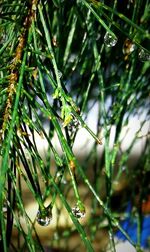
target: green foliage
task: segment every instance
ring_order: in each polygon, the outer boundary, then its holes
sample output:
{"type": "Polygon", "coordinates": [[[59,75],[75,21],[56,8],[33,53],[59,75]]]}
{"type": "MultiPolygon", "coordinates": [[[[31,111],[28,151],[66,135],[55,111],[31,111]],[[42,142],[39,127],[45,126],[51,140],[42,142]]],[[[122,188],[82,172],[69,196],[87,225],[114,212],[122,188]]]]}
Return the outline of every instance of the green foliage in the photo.
{"type": "MultiPolygon", "coordinates": [[[[136,181],[142,176],[140,183],[140,199],[144,198],[149,193],[147,189],[142,190],[143,184],[148,189],[146,178],[149,171],[149,143],[147,139],[137,170],[128,171],[127,164],[131,151],[139,138],[139,134],[145,122],[149,120],[149,100],[150,88],[148,84],[150,79],[149,46],[150,34],[148,30],[150,6],[149,1],[115,1],[77,0],[65,1],[61,0],[45,1],[27,1],[5,0],[0,2],[0,141],[1,166],[0,171],[0,218],[1,222],[0,237],[0,251],[11,251],[44,251],[37,234],[35,224],[29,217],[25,208],[22,193],[24,181],[38,205],[42,218],[46,218],[46,211],[51,218],[51,213],[58,197],[72,220],[74,227],[79,233],[87,251],[94,251],[94,239],[104,220],[108,221],[107,229],[110,235],[111,250],[115,251],[113,236],[116,227],[120,229],[131,243],[136,246],[119,224],[119,215],[115,216],[111,203],[114,192],[113,182],[118,180],[122,174],[129,174],[132,182],[132,190],[134,199],[137,187],[136,181]],[[121,130],[128,122],[131,116],[139,116],[144,110],[145,115],[142,119],[140,128],[125,152],[121,152],[121,130]],[[81,164],[73,152],[73,145],[80,127],[84,127],[94,140],[89,153],[85,150],[85,162],[81,164]],[[91,201],[91,216],[84,227],[78,220],[76,214],[84,215],[86,211],[84,200],[80,195],[80,187],[81,183],[85,187],[88,193],[92,192],[91,201]],[[87,124],[86,120],[92,104],[98,103],[99,113],[95,118],[97,129],[95,133],[87,124]],[[36,142],[36,133],[45,138],[47,142],[48,148],[43,159],[36,142]],[[13,228],[17,228],[18,236],[23,238],[23,245],[18,242],[18,247],[13,244],[12,233],[13,228]],[[58,138],[62,149],[62,155],[55,147],[52,140],[55,134],[58,138]],[[74,193],[73,199],[76,213],[71,211],[73,206],[67,192],[72,189],[74,193]],[[116,128],[112,148],[110,148],[111,129],[114,124],[116,128]],[[101,179],[105,180],[106,195],[102,196],[101,179]],[[98,144],[102,144],[104,149],[100,161],[98,144]],[[69,179],[65,186],[62,182],[69,172],[69,179]],[[26,232],[21,223],[22,215],[26,223],[26,232]],[[92,179],[90,168],[86,165],[88,161],[92,162],[92,179]],[[103,208],[103,214],[99,214],[95,224],[95,215],[103,208]],[[50,197],[50,202],[47,207],[44,202],[50,197]],[[4,214],[4,206],[8,210],[4,214]],[[126,166],[126,171],[122,168],[126,166]]],[[[50,246],[53,246],[53,237],[50,242],[50,246]]],[[[139,214],[139,221],[143,218],[139,214]]],[[[139,227],[139,241],[141,231],[139,227]]],[[[71,236],[72,229],[68,229],[71,236]]]]}

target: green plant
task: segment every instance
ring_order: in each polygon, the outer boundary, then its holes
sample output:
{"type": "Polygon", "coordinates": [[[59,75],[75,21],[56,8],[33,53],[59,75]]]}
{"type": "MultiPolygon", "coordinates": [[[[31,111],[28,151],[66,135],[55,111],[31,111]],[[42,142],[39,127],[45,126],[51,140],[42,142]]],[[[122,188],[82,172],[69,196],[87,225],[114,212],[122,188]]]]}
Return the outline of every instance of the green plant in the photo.
{"type": "MultiPolygon", "coordinates": [[[[149,71],[150,64],[148,23],[150,6],[149,1],[111,1],[80,0],[74,1],[63,1],[59,0],[47,1],[39,0],[27,1],[5,0],[0,2],[1,19],[0,24],[1,37],[0,46],[1,63],[0,74],[0,122],[1,126],[0,139],[1,166],[0,173],[0,218],[1,222],[0,241],[2,251],[6,251],[10,248],[15,249],[11,235],[14,222],[19,235],[23,237],[25,243],[16,250],[44,251],[36,233],[35,222],[31,221],[25,210],[22,195],[22,179],[26,183],[39,207],[38,218],[41,225],[48,225],[52,216],[51,212],[58,196],[72,220],[75,228],[79,233],[87,251],[94,251],[93,241],[97,230],[101,228],[101,224],[106,217],[108,224],[108,229],[112,251],[116,251],[113,236],[115,226],[123,231],[129,241],[133,243],[130,238],[122,229],[111,207],[111,200],[113,193],[113,186],[114,177],[118,179],[124,171],[122,167],[126,166],[132,149],[138,138],[138,134],[146,120],[149,120],[148,102],[150,90],[148,85],[150,76],[149,71]],[[94,140],[91,150],[85,158],[86,162],[81,165],[72,151],[73,146],[79,126],[85,128],[94,140]],[[133,139],[125,152],[121,153],[121,130],[128,122],[131,115],[141,113],[141,107],[145,112],[139,131],[133,139]],[[92,193],[91,214],[87,227],[83,227],[77,219],[85,214],[86,206],[80,195],[80,186],[81,182],[92,193]],[[92,102],[97,102],[99,109],[99,114],[97,119],[97,129],[94,133],[85,122],[92,102]],[[43,159],[36,143],[35,132],[47,139],[48,148],[43,159]],[[73,188],[76,207],[72,213],[71,203],[67,197],[67,191],[70,187],[73,188]],[[60,154],[54,146],[52,140],[55,133],[58,137],[64,154],[60,154]],[[106,195],[101,199],[101,181],[104,166],[106,195]],[[86,166],[87,160],[92,160],[94,178],[90,179],[89,170],[86,166]],[[112,124],[116,126],[113,148],[110,148],[110,141],[112,124]],[[99,160],[99,144],[103,144],[104,148],[101,160],[99,160]],[[61,181],[69,173],[70,179],[65,187],[61,181]],[[25,219],[27,231],[24,231],[20,220],[22,215],[25,219]],[[101,208],[104,214],[99,215],[97,226],[94,217],[101,208]],[[51,195],[51,202],[45,207],[45,201],[51,195]],[[118,160],[117,176],[115,169],[118,160]],[[8,210],[4,214],[4,205],[8,210]],[[51,164],[53,157],[56,164],[51,164]],[[47,124],[48,132],[44,129],[47,124]],[[108,100],[111,100],[108,108],[108,100]],[[42,178],[44,186],[41,185],[42,178]]],[[[147,139],[138,170],[129,171],[126,167],[126,172],[133,176],[134,182],[142,174],[143,178],[140,185],[144,184],[148,172],[149,144],[147,139]]],[[[133,184],[132,189],[136,191],[136,184],[133,184]]],[[[143,191],[141,190],[140,195],[142,200],[143,191]]]]}

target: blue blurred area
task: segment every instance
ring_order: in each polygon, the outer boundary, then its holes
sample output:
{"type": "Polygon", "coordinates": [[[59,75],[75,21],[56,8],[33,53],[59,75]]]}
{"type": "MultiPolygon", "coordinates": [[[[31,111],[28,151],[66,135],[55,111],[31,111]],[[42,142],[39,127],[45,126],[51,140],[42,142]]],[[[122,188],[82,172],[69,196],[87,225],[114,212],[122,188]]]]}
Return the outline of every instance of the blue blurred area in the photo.
{"type": "MultiPolygon", "coordinates": [[[[130,215],[125,220],[120,223],[120,224],[122,227],[130,237],[133,241],[133,242],[137,243],[137,219],[130,216],[131,210],[132,208],[130,203],[125,211],[130,215]]],[[[141,247],[145,248],[149,248],[150,240],[150,215],[145,215],[147,216],[143,216],[142,224],[141,239],[141,247]]],[[[119,239],[123,241],[127,240],[126,239],[126,238],[122,233],[120,230],[116,232],[115,236],[119,239]]]]}

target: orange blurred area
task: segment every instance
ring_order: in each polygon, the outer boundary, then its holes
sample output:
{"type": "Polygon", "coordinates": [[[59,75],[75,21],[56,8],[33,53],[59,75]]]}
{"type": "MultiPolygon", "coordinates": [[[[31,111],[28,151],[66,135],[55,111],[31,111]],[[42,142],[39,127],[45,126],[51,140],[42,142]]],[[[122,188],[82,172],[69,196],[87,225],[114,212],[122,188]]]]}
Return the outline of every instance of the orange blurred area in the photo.
{"type": "Polygon", "coordinates": [[[142,212],[145,214],[150,214],[150,196],[149,194],[147,201],[144,201],[142,204],[142,212]]]}

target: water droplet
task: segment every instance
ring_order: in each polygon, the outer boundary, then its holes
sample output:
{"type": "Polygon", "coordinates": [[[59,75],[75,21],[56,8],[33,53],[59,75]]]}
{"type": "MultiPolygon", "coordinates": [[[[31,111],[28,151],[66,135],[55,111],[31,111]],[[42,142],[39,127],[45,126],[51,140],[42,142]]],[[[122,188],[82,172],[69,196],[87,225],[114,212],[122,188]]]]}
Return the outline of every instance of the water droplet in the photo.
{"type": "Polygon", "coordinates": [[[57,37],[55,35],[52,39],[52,42],[54,47],[58,47],[57,37]]]}
{"type": "Polygon", "coordinates": [[[61,183],[65,185],[67,184],[67,180],[63,178],[62,177],[61,183]]]}
{"type": "Polygon", "coordinates": [[[140,60],[143,61],[149,61],[150,59],[150,54],[144,50],[142,49],[140,50],[138,55],[140,60]]]}
{"type": "Polygon", "coordinates": [[[58,72],[58,76],[60,80],[62,77],[62,73],[59,69],[58,72]]]}
{"type": "Polygon", "coordinates": [[[118,191],[120,191],[121,184],[120,183],[118,180],[114,180],[112,184],[112,186],[113,190],[117,192],[118,191]]]}
{"type": "Polygon", "coordinates": [[[118,227],[119,224],[117,220],[116,219],[112,219],[112,222],[111,222],[114,227],[118,227]]]}
{"type": "Polygon", "coordinates": [[[107,47],[111,47],[115,46],[118,40],[117,38],[112,36],[109,32],[106,32],[105,36],[104,37],[104,42],[107,47]]]}
{"type": "Polygon", "coordinates": [[[58,172],[56,176],[57,176],[57,178],[61,180],[59,181],[63,184],[67,184],[67,182],[65,178],[63,177],[63,173],[58,172]]]}
{"type": "Polygon", "coordinates": [[[7,207],[3,207],[2,210],[3,213],[6,213],[7,211],[7,207]]]}
{"type": "Polygon", "coordinates": [[[52,210],[49,206],[48,208],[45,208],[41,210],[41,209],[38,210],[36,219],[37,219],[38,224],[42,226],[48,226],[50,223],[52,219],[52,210]]]}
{"type": "Polygon", "coordinates": [[[68,131],[70,135],[70,136],[76,132],[77,130],[81,128],[81,124],[73,115],[72,113],[73,120],[72,118],[72,120],[68,126],[68,131]]]}
{"type": "Polygon", "coordinates": [[[127,170],[126,169],[126,166],[122,166],[121,169],[123,171],[127,170]]]}
{"type": "Polygon", "coordinates": [[[76,206],[72,208],[72,212],[76,218],[84,218],[85,216],[85,210],[81,211],[79,207],[76,205],[76,206]]]}
{"type": "Polygon", "coordinates": [[[58,171],[56,175],[56,177],[59,177],[57,178],[62,177],[62,175],[63,175],[61,171],[58,171]]]}
{"type": "Polygon", "coordinates": [[[109,239],[112,240],[113,240],[113,236],[112,232],[109,231],[109,239]]]}
{"type": "Polygon", "coordinates": [[[127,38],[124,43],[123,46],[123,53],[127,55],[131,54],[134,50],[135,50],[136,46],[131,40],[127,38]]]}

